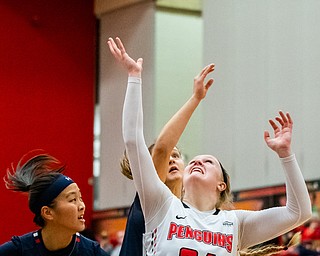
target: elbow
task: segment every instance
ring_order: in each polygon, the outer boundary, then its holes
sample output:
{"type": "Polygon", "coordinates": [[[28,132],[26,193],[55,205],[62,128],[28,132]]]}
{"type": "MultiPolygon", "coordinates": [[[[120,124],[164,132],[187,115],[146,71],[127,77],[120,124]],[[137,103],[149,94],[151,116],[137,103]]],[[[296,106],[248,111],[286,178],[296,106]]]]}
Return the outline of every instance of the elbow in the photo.
{"type": "Polygon", "coordinates": [[[304,220],[304,222],[308,220],[312,217],[312,206],[310,198],[308,198],[306,206],[304,206],[302,210],[302,214],[301,214],[304,220]]]}
{"type": "Polygon", "coordinates": [[[312,210],[311,206],[309,207],[303,211],[302,210],[301,218],[300,218],[303,223],[309,220],[312,216],[312,212],[311,208],[312,210]]]}
{"type": "Polygon", "coordinates": [[[311,204],[310,207],[306,206],[301,209],[298,217],[298,222],[297,220],[298,225],[301,225],[309,220],[312,216],[311,204]]]}

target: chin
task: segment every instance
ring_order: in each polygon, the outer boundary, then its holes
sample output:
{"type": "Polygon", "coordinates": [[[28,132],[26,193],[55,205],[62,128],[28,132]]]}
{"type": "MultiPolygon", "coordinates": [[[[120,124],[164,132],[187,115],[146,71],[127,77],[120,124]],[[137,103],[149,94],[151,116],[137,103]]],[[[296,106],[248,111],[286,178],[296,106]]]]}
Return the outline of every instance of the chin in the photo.
{"type": "Polygon", "coordinates": [[[77,231],[78,232],[83,232],[81,231],[85,230],[86,226],[85,228],[85,225],[81,226],[77,231]]]}
{"type": "Polygon", "coordinates": [[[181,172],[175,171],[171,173],[170,172],[169,177],[170,177],[174,179],[179,178],[183,177],[182,176],[181,172]]]}

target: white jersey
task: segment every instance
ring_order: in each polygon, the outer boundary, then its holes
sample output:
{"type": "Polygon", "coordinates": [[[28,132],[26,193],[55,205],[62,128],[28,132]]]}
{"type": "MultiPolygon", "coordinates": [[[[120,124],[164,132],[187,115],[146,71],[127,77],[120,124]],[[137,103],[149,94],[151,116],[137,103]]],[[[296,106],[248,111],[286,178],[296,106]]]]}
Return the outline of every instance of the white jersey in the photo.
{"type": "Polygon", "coordinates": [[[223,255],[237,255],[237,250],[239,223],[234,211],[224,211],[216,210],[213,212],[199,212],[182,203],[179,199],[174,198],[168,211],[164,219],[158,227],[149,232],[144,235],[144,248],[146,248],[146,255],[155,256],[159,255],[200,256],[223,255]]]}
{"type": "Polygon", "coordinates": [[[168,256],[187,256],[209,256],[236,255],[238,251],[274,238],[289,231],[305,222],[311,215],[311,205],[308,192],[298,164],[294,155],[280,159],[286,178],[286,188],[287,204],[282,207],[274,207],[259,211],[248,211],[242,210],[222,211],[217,215],[213,215],[214,211],[210,212],[201,212],[194,208],[185,208],[180,201],[171,192],[158,177],[149,152],[144,140],[143,125],[141,78],[129,77],[123,113],[123,136],[133,176],[134,183],[140,198],[141,206],[145,219],[146,233],[144,239],[144,245],[147,255],[168,256]]]}

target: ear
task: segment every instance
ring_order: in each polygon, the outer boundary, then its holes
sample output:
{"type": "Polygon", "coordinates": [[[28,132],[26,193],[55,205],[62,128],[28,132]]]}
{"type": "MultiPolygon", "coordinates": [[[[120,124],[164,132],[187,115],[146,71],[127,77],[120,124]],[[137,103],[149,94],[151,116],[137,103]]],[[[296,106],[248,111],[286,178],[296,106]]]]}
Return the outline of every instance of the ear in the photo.
{"type": "Polygon", "coordinates": [[[42,218],[46,221],[51,220],[53,219],[53,215],[52,208],[51,208],[47,206],[43,206],[41,209],[41,214],[42,218]]]}
{"type": "Polygon", "coordinates": [[[224,182],[219,182],[218,186],[218,190],[221,192],[225,190],[226,188],[226,183],[224,182]]]}

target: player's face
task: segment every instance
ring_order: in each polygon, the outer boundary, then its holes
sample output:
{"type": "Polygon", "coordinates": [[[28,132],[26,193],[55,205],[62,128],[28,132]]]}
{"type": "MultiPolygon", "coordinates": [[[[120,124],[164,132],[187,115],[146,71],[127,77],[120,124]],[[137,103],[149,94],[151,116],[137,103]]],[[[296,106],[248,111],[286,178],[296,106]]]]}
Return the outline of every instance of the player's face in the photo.
{"type": "Polygon", "coordinates": [[[178,149],[175,147],[172,151],[170,157],[168,171],[166,179],[166,183],[179,182],[183,181],[182,180],[184,168],[184,163],[181,155],[178,149]]]}
{"type": "Polygon", "coordinates": [[[55,201],[55,205],[53,208],[53,224],[65,231],[73,233],[81,231],[85,229],[85,221],[84,217],[85,207],[80,191],[76,183],[72,183],[67,187],[56,197],[55,201]]]}
{"type": "Polygon", "coordinates": [[[217,189],[219,185],[223,180],[223,176],[222,172],[221,167],[218,160],[214,157],[210,155],[201,155],[197,156],[189,162],[185,169],[183,182],[186,190],[189,183],[190,184],[194,184],[200,182],[201,186],[206,186],[210,191],[210,188],[217,189]]]}

